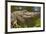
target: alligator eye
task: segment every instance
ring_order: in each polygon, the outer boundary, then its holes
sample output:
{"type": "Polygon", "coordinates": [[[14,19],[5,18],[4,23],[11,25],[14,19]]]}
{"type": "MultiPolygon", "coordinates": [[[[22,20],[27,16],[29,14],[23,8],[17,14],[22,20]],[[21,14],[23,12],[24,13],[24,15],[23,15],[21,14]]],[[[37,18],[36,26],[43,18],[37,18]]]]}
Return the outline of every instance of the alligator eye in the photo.
{"type": "Polygon", "coordinates": [[[28,12],[27,10],[23,10],[23,14],[24,14],[28,12]]]}

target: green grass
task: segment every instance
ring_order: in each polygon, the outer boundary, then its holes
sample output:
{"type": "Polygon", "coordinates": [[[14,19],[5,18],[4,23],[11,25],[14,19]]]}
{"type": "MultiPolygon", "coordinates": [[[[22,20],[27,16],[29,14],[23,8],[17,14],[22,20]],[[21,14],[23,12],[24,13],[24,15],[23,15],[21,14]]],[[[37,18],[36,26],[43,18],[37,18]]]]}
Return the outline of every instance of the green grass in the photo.
{"type": "Polygon", "coordinates": [[[32,18],[32,21],[31,22],[27,22],[27,21],[24,23],[22,23],[18,21],[17,25],[15,26],[14,24],[14,28],[23,28],[34,27],[40,27],[41,26],[40,19],[38,19],[32,18]]]}

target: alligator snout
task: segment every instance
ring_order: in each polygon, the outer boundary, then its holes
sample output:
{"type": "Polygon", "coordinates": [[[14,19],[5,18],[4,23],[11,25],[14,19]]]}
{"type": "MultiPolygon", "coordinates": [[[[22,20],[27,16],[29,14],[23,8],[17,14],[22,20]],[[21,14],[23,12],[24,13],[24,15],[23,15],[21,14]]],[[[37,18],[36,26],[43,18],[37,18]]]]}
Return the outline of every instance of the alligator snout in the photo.
{"type": "Polygon", "coordinates": [[[41,13],[39,12],[27,12],[23,14],[23,18],[30,18],[36,16],[37,16],[41,13]]]}

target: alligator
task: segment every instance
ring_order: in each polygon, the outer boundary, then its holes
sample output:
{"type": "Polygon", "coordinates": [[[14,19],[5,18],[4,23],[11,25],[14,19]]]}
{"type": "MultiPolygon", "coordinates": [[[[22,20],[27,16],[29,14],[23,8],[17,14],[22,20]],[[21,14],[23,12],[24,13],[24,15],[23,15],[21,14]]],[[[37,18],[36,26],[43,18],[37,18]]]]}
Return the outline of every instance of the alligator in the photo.
{"type": "Polygon", "coordinates": [[[11,20],[12,24],[16,24],[20,22],[23,24],[24,23],[27,21],[28,22],[32,22],[32,18],[36,16],[37,17],[39,18],[40,16],[40,12],[35,12],[23,11],[13,11],[15,12],[11,13],[11,20]]]}

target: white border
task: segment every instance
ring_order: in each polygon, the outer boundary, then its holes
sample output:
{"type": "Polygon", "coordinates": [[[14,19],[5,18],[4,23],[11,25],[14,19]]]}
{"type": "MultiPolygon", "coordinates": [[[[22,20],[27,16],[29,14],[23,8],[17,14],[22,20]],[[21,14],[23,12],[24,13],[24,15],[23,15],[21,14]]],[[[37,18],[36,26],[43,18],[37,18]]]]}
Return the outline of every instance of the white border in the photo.
{"type": "Polygon", "coordinates": [[[43,4],[37,4],[25,3],[15,3],[10,2],[6,3],[8,4],[7,8],[8,7],[7,11],[8,9],[8,15],[7,20],[8,18],[7,26],[7,30],[8,32],[12,32],[23,31],[32,31],[39,30],[43,30],[43,4]],[[11,13],[11,5],[22,6],[36,6],[41,7],[41,27],[37,28],[39,27],[35,28],[37,27],[29,28],[11,28],[11,17],[10,19],[11,13]]]}

